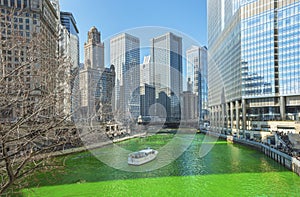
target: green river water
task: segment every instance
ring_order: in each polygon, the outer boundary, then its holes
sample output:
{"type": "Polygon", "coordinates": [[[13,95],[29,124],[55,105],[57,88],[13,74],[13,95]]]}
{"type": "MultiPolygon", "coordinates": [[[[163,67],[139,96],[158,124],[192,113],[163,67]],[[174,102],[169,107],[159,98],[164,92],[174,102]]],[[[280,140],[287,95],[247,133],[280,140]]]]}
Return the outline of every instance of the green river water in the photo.
{"type": "MultiPolygon", "coordinates": [[[[159,169],[147,172],[130,172],[115,169],[103,163],[96,158],[89,152],[79,153],[67,156],[66,162],[66,166],[63,172],[50,172],[37,174],[32,180],[32,186],[39,184],[40,188],[36,189],[30,189],[23,192],[25,196],[300,196],[300,177],[299,177],[260,152],[240,145],[228,143],[220,139],[216,142],[212,142],[213,147],[206,156],[201,157],[199,152],[203,146],[203,140],[205,136],[202,134],[197,134],[188,149],[178,158],[169,164],[159,169]]],[[[125,141],[118,143],[118,146],[131,151],[139,150],[149,146],[155,149],[158,149],[168,143],[175,136],[172,134],[165,134],[163,135],[156,135],[145,138],[138,138],[125,141]]],[[[107,151],[104,147],[96,151],[103,152],[107,151]]]]}

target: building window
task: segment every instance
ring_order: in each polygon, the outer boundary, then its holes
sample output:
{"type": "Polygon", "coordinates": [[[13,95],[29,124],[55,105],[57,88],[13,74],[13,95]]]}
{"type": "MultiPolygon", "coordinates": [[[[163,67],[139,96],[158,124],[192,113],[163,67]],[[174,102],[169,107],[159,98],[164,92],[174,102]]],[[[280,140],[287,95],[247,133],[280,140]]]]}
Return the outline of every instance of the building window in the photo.
{"type": "Polygon", "coordinates": [[[10,2],[12,8],[13,6],[14,8],[15,4],[14,0],[11,0],[10,2]]]}
{"type": "Polygon", "coordinates": [[[22,6],[21,0],[17,0],[17,8],[21,8],[22,6]]]}
{"type": "Polygon", "coordinates": [[[25,9],[28,5],[27,0],[24,0],[23,5],[23,6],[25,9]]]}

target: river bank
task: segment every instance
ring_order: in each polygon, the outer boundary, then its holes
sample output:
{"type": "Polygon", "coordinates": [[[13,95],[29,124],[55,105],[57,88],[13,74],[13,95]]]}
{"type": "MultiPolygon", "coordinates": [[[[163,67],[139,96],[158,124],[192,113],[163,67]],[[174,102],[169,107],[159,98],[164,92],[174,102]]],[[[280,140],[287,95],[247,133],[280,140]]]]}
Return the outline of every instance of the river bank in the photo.
{"type": "Polygon", "coordinates": [[[219,137],[232,143],[237,143],[243,145],[248,146],[260,151],[277,162],[293,172],[300,176],[300,161],[296,159],[296,158],[286,154],[276,149],[262,143],[257,142],[248,140],[240,139],[239,138],[228,135],[218,133],[209,131],[201,131],[202,133],[216,137],[219,137]]]}
{"type": "MultiPolygon", "coordinates": [[[[300,192],[300,178],[290,171],[270,158],[266,156],[261,152],[245,146],[237,144],[228,143],[222,139],[215,141],[215,138],[208,135],[200,134],[196,134],[188,149],[180,156],[171,160],[169,164],[152,171],[138,172],[126,171],[112,167],[103,162],[92,153],[88,151],[68,155],[63,158],[57,158],[65,160],[65,165],[63,169],[59,171],[58,170],[37,172],[29,181],[31,184],[28,189],[22,190],[23,196],[168,196],[266,196],[292,196],[300,192]],[[204,157],[200,151],[205,149],[210,145],[214,146],[204,157]]],[[[154,166],[161,162],[171,153],[162,149],[174,139],[174,134],[162,134],[146,137],[137,137],[133,139],[123,141],[118,143],[119,147],[131,151],[139,150],[148,146],[158,150],[161,157],[148,163],[148,167],[154,166]]],[[[109,145],[97,150],[98,155],[107,155],[109,151],[109,145]]],[[[114,157],[114,162],[121,162],[127,158],[125,154],[123,158],[121,155],[114,157]]]]}
{"type": "MultiPolygon", "coordinates": [[[[110,140],[106,142],[102,142],[86,146],[81,147],[73,148],[57,151],[51,154],[51,157],[63,156],[75,153],[78,153],[83,152],[88,150],[92,150],[104,147],[110,145],[114,143],[116,143],[132,139],[140,137],[144,137],[148,135],[147,134],[146,132],[142,132],[144,133],[137,134],[130,136],[128,136],[121,138],[110,140]]],[[[47,155],[43,155],[40,157],[49,157],[48,153],[47,155]]]]}

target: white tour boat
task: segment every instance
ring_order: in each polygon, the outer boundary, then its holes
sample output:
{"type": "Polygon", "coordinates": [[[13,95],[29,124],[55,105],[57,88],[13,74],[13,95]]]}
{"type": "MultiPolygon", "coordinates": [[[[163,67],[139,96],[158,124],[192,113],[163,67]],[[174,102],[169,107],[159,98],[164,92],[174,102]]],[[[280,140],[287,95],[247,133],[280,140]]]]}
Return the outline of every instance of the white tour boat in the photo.
{"type": "Polygon", "coordinates": [[[137,152],[131,153],[128,156],[128,164],[133,165],[141,165],[150,161],[154,160],[156,157],[158,153],[158,151],[150,148],[146,148],[148,149],[144,149],[137,152]]]}

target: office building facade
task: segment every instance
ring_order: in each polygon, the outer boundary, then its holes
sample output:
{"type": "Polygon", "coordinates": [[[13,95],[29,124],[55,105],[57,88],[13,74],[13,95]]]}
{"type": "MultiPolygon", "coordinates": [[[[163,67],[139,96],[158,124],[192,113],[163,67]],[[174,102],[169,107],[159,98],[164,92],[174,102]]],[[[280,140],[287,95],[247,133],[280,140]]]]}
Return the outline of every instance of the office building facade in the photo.
{"type": "Polygon", "coordinates": [[[141,85],[145,84],[149,84],[154,85],[154,68],[152,64],[151,63],[151,56],[145,56],[144,59],[143,63],[140,66],[140,83],[141,85]]]}
{"type": "Polygon", "coordinates": [[[194,93],[190,91],[185,91],[181,94],[181,98],[182,114],[182,120],[187,121],[198,121],[199,116],[198,111],[198,102],[199,102],[197,94],[194,93]]]}
{"type": "MultiPolygon", "coordinates": [[[[5,119],[5,121],[14,121],[33,108],[28,106],[34,106],[35,101],[44,98],[48,95],[42,93],[54,91],[57,86],[56,82],[47,79],[47,75],[51,76],[57,67],[58,63],[57,49],[58,43],[58,33],[57,28],[59,19],[55,10],[49,0],[42,1],[34,0],[22,0],[18,1],[10,0],[0,0],[0,20],[1,32],[0,36],[1,44],[0,54],[1,70],[1,75],[6,83],[1,85],[1,92],[6,92],[1,97],[2,102],[11,103],[8,111],[4,106],[1,112],[1,119],[5,119]],[[13,98],[17,98],[22,94],[28,94],[28,104],[25,105],[21,102],[13,102],[13,98]],[[47,74],[42,70],[48,70],[47,74]],[[18,73],[13,71],[18,69],[18,73]],[[46,79],[48,80],[47,84],[45,84],[46,79]],[[11,77],[7,78],[8,74],[11,77]]],[[[55,109],[52,106],[42,114],[49,117],[56,113],[55,109]]]]}
{"type": "MultiPolygon", "coordinates": [[[[168,97],[166,101],[162,102],[168,105],[164,106],[168,113],[170,121],[180,119],[180,95],[182,91],[182,38],[174,34],[169,32],[161,36],[151,39],[151,63],[154,69],[154,79],[156,96],[157,100],[163,91],[167,97],[168,97]],[[171,109],[168,109],[169,105],[171,109]],[[170,105],[168,103],[170,100],[170,105]]],[[[163,98],[162,96],[160,100],[163,98]]]]}
{"type": "MultiPolygon", "coordinates": [[[[78,93],[78,87],[74,87],[74,81],[79,79],[77,76],[79,68],[79,32],[76,23],[75,19],[72,13],[68,12],[59,12],[60,21],[59,28],[60,35],[59,44],[59,54],[63,59],[62,61],[67,65],[65,66],[66,70],[65,73],[69,80],[66,80],[62,86],[64,86],[63,90],[65,95],[62,104],[63,102],[64,114],[72,114],[74,110],[78,109],[79,105],[76,99],[72,98],[78,93]]],[[[54,5],[59,5],[58,2],[54,5]]]]}
{"type": "Polygon", "coordinates": [[[154,114],[150,114],[150,113],[154,113],[154,111],[152,112],[150,110],[151,106],[155,104],[156,103],[155,94],[155,87],[151,85],[144,83],[145,84],[141,84],[140,91],[140,113],[141,117],[148,117],[154,114]]]}
{"type": "Polygon", "coordinates": [[[98,117],[98,121],[103,122],[108,122],[113,120],[114,119],[112,107],[112,100],[114,99],[113,94],[113,90],[115,86],[115,69],[114,65],[111,65],[110,68],[105,68],[103,72],[101,72],[99,82],[98,80],[96,91],[97,99],[95,105],[96,103],[96,113],[98,117]]]}
{"type": "Polygon", "coordinates": [[[84,45],[84,49],[85,61],[84,66],[82,70],[80,70],[79,78],[80,82],[80,90],[81,110],[84,115],[94,115],[96,112],[96,100],[99,100],[100,96],[100,92],[95,90],[97,90],[98,80],[99,82],[101,74],[104,70],[104,45],[101,41],[101,36],[99,32],[96,27],[92,27],[88,33],[88,40],[84,45]]]}
{"type": "Polygon", "coordinates": [[[219,131],[227,131],[232,132],[261,130],[276,131],[284,127],[290,131],[295,131],[299,120],[300,106],[300,91],[299,86],[300,70],[299,57],[300,45],[299,41],[300,37],[299,18],[300,12],[299,8],[300,2],[297,0],[288,1],[284,0],[271,0],[269,1],[257,0],[246,1],[212,0],[208,2],[208,37],[209,59],[209,97],[211,112],[211,120],[213,128],[219,131]]]}
{"type": "Polygon", "coordinates": [[[67,43],[70,43],[62,50],[66,50],[70,59],[71,60],[69,60],[72,66],[72,69],[75,69],[79,67],[79,58],[80,60],[79,53],[79,31],[77,26],[76,21],[72,13],[68,12],[60,12],[60,20],[62,27],[66,29],[67,31],[68,40],[67,43]]]}
{"type": "Polygon", "coordinates": [[[197,113],[199,117],[199,121],[208,120],[208,114],[209,116],[208,107],[208,89],[207,76],[208,78],[207,71],[207,48],[205,47],[192,46],[191,48],[186,51],[187,77],[186,75],[187,81],[187,91],[197,95],[197,113]]]}
{"type": "Polygon", "coordinates": [[[122,33],[110,39],[110,58],[111,64],[115,66],[116,78],[114,92],[115,97],[113,107],[114,112],[118,115],[118,120],[122,121],[126,121],[130,119],[136,120],[140,114],[140,89],[139,91],[140,83],[140,40],[136,37],[126,33],[122,33]]]}

